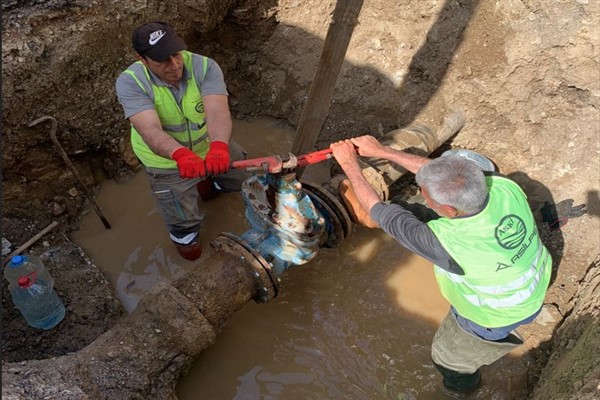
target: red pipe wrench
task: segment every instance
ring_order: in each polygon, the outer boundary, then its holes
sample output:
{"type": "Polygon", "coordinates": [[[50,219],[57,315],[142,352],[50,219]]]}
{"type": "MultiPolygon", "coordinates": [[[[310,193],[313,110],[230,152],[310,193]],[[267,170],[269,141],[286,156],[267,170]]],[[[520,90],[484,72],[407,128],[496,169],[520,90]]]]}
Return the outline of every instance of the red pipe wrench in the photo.
{"type": "Polygon", "coordinates": [[[332,157],[332,152],[330,148],[325,149],[313,152],[303,155],[297,157],[291,153],[286,156],[277,155],[258,158],[245,160],[240,160],[232,162],[232,168],[239,169],[243,169],[248,172],[253,172],[260,171],[272,173],[279,173],[286,169],[293,169],[298,167],[302,167],[324,161],[332,157]]]}

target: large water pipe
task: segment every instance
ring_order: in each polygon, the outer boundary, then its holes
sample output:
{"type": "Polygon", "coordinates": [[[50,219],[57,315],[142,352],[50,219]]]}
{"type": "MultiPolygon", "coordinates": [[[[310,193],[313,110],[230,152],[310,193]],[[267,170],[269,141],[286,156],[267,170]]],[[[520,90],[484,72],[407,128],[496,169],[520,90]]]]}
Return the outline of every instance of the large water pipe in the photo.
{"type": "MultiPolygon", "coordinates": [[[[2,364],[3,379],[2,398],[56,399],[176,399],[174,388],[178,378],[190,368],[195,358],[205,349],[215,342],[218,334],[231,315],[250,301],[266,302],[277,295],[279,275],[272,272],[272,260],[267,260],[258,247],[249,245],[247,241],[230,234],[222,234],[212,243],[213,251],[210,257],[180,279],[170,284],[160,283],[144,296],[135,310],[85,348],[75,353],[52,359],[2,364]]],[[[436,133],[429,128],[419,126],[393,131],[381,138],[382,143],[425,155],[430,153],[454,135],[465,124],[461,114],[453,114],[436,133]]],[[[351,233],[349,216],[338,199],[337,188],[317,185],[305,182],[302,188],[328,222],[325,237],[319,240],[320,245],[335,246],[351,233]]],[[[363,165],[363,172],[385,200],[389,195],[389,186],[406,171],[381,160],[371,160],[363,165]]]]}

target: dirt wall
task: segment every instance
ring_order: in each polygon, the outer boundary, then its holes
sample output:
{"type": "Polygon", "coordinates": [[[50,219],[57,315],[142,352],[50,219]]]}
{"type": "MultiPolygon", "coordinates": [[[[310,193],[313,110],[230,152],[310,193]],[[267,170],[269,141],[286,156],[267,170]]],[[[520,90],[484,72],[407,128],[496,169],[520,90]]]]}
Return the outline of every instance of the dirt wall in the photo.
{"type": "Polygon", "coordinates": [[[573,307],[553,338],[553,351],[547,364],[531,397],[533,399],[557,399],[588,400],[597,399],[599,394],[600,370],[598,363],[600,356],[600,293],[600,259],[596,259],[580,283],[579,289],[572,303],[573,307]]]}

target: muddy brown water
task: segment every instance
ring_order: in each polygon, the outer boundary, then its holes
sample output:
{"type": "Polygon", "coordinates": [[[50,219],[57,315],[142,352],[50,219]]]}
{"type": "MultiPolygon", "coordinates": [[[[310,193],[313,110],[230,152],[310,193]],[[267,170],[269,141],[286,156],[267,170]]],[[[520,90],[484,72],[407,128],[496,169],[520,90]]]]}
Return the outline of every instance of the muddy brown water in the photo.
{"type": "MultiPolygon", "coordinates": [[[[441,379],[430,360],[430,345],[437,326],[448,310],[448,305],[437,289],[431,263],[405,250],[381,230],[355,227],[352,234],[336,249],[321,249],[317,257],[305,265],[293,267],[283,274],[282,290],[277,298],[266,304],[251,303],[236,313],[224,328],[214,345],[203,352],[192,368],[177,384],[177,394],[180,400],[217,399],[445,399],[439,388],[441,379]]],[[[141,171],[126,184],[104,183],[96,199],[112,226],[112,230],[106,230],[93,211],[84,215],[80,230],[72,233],[72,239],[83,248],[94,263],[101,268],[112,284],[117,296],[130,312],[141,298],[157,281],[169,281],[182,277],[194,264],[179,257],[155,208],[145,176],[141,171]]],[[[249,158],[286,153],[293,142],[293,128],[271,118],[234,122],[234,137],[249,151],[249,158]]],[[[500,361],[483,369],[485,385],[475,398],[481,399],[521,399],[530,357],[518,349],[500,361]]],[[[243,201],[238,193],[230,193],[205,204],[206,216],[201,233],[202,248],[208,249],[210,241],[221,232],[240,234],[250,229],[245,222],[243,201]]],[[[328,164],[322,164],[305,172],[305,176],[317,182],[327,179],[328,164]]]]}

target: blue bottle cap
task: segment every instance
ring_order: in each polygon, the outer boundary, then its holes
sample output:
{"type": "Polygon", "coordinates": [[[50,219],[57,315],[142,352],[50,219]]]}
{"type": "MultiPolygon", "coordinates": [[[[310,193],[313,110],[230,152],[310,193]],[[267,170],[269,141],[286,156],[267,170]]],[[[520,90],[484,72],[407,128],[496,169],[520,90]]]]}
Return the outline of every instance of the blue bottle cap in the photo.
{"type": "Polygon", "coordinates": [[[20,255],[16,255],[18,256],[14,256],[11,260],[11,267],[15,267],[23,263],[24,261],[24,257],[20,255]]]}

